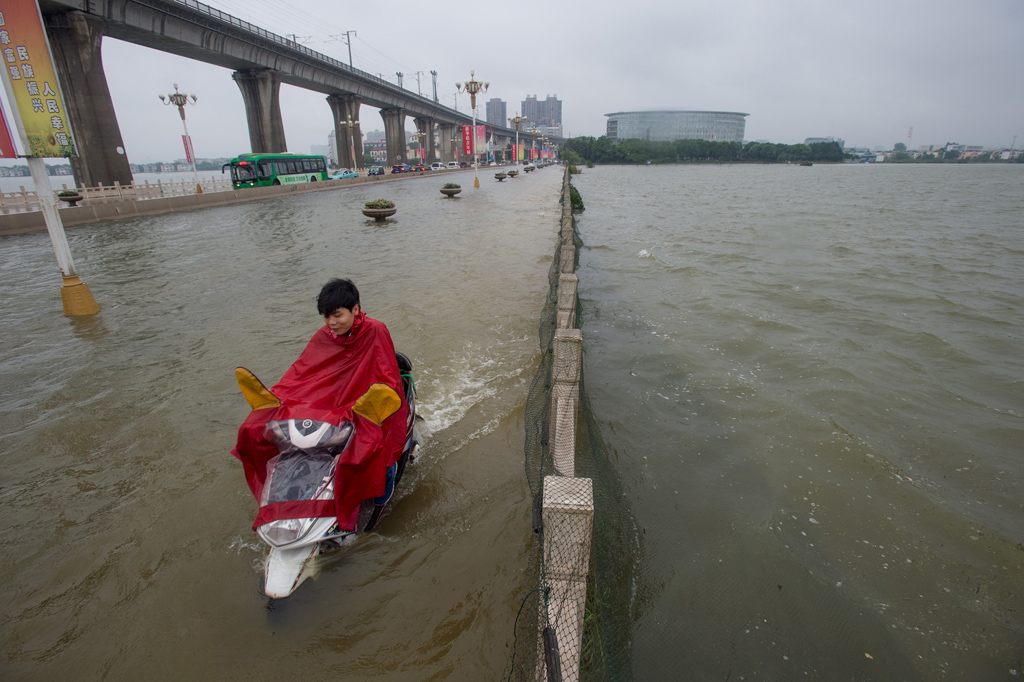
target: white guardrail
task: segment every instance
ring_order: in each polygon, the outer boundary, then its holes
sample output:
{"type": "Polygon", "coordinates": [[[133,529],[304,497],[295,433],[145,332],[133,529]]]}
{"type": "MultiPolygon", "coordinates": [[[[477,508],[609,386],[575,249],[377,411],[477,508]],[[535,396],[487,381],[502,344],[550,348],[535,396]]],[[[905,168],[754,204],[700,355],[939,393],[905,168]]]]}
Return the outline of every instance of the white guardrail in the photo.
{"type": "MultiPolygon", "coordinates": [[[[63,187],[53,192],[58,206],[101,204],[110,202],[121,201],[143,200],[196,194],[196,183],[192,180],[175,181],[150,183],[148,180],[141,184],[122,185],[116,182],[111,186],[85,187],[63,187]],[[78,198],[74,199],[60,196],[68,191],[76,192],[78,198]]],[[[37,192],[22,186],[19,191],[0,193],[0,214],[40,211],[37,192]]],[[[203,193],[228,191],[233,189],[229,178],[200,181],[203,193]]]]}

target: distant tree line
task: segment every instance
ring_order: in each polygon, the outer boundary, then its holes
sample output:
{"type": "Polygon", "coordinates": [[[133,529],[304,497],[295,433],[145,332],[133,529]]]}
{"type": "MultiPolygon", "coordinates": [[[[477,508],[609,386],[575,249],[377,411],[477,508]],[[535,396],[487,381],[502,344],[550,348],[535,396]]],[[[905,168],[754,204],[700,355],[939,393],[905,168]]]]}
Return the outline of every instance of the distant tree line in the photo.
{"type": "Polygon", "coordinates": [[[823,142],[793,145],[751,142],[744,145],[734,142],[722,142],[693,139],[683,139],[671,141],[654,141],[631,139],[614,142],[605,136],[597,138],[591,137],[575,137],[564,142],[559,149],[560,158],[569,163],[619,164],[666,163],[733,162],[775,163],[798,162],[841,162],[846,156],[837,142],[823,142]]]}
{"type": "MultiPolygon", "coordinates": [[[[71,173],[70,164],[58,164],[56,165],[44,164],[48,175],[52,176],[61,175],[68,175],[71,173]]],[[[6,167],[10,169],[5,174],[9,176],[20,176],[29,177],[31,174],[27,165],[18,164],[6,167]]]]}

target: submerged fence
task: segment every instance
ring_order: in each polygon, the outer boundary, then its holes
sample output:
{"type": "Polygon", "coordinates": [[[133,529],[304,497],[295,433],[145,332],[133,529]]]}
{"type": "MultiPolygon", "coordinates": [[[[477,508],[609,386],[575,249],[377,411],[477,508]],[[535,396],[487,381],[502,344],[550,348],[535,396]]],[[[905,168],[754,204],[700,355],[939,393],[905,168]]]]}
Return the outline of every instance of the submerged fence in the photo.
{"type": "Polygon", "coordinates": [[[533,381],[527,401],[526,465],[534,500],[534,529],[540,538],[531,563],[536,586],[524,600],[516,624],[516,640],[505,679],[537,681],[587,679],[582,668],[594,514],[592,479],[576,477],[577,433],[580,411],[580,384],[582,372],[582,332],[577,327],[578,279],[575,272],[579,242],[574,225],[568,167],[562,184],[560,232],[550,277],[550,289],[540,331],[543,359],[533,381]]]}

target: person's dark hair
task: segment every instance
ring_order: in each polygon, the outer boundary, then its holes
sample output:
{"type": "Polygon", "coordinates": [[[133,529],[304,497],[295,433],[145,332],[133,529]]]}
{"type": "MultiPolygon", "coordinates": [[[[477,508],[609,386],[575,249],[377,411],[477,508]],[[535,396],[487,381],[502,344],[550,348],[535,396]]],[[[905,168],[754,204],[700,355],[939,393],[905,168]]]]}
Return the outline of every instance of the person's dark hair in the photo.
{"type": "Polygon", "coordinates": [[[321,316],[326,317],[340,308],[345,308],[350,311],[360,303],[358,290],[351,280],[334,278],[324,285],[317,299],[317,308],[321,316]]]}

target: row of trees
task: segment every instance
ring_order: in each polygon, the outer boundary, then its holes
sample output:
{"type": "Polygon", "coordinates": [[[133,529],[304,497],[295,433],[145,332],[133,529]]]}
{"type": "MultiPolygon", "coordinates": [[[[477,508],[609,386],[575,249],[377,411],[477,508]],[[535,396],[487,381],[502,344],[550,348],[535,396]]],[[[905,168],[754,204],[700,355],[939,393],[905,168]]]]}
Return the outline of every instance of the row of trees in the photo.
{"type": "Polygon", "coordinates": [[[625,164],[694,162],[756,162],[761,163],[814,161],[825,162],[843,161],[844,153],[837,142],[826,142],[793,145],[751,142],[744,145],[734,142],[721,142],[692,139],[683,139],[670,142],[630,139],[614,142],[605,136],[599,138],[589,137],[578,137],[567,140],[560,146],[560,157],[568,163],[625,164]]]}

